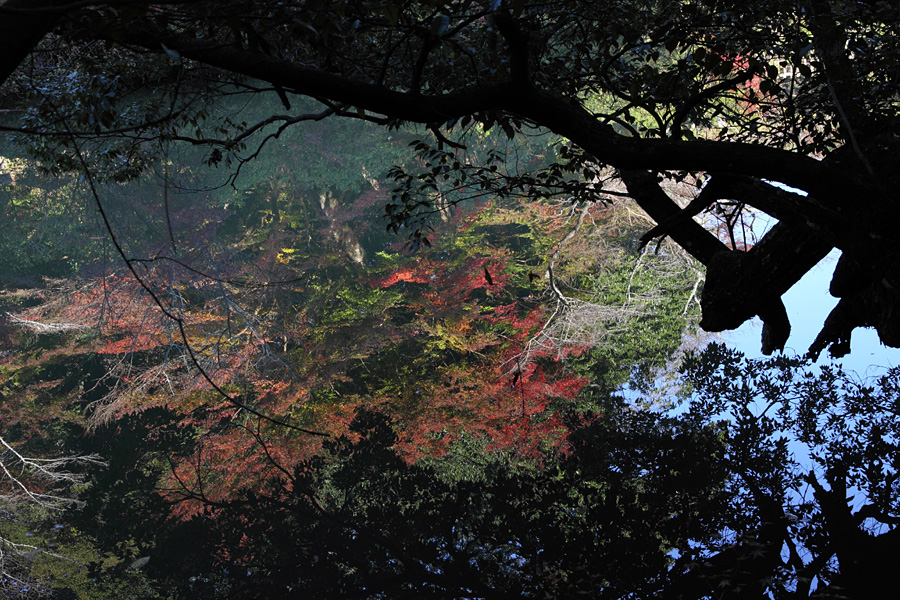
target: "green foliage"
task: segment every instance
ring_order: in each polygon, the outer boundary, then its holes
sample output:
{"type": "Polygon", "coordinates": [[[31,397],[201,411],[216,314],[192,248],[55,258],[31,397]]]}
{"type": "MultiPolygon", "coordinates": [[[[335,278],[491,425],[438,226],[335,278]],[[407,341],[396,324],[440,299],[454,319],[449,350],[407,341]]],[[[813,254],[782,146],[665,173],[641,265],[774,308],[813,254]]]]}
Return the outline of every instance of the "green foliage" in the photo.
{"type": "Polygon", "coordinates": [[[59,53],[53,60],[38,66],[24,81],[27,95],[22,104],[26,107],[19,120],[25,135],[12,135],[11,139],[25,148],[46,173],[56,175],[81,171],[89,159],[96,179],[121,182],[136,178],[152,164],[156,157],[151,145],[136,143],[141,137],[160,135],[159,125],[172,105],[171,99],[144,86],[147,82],[167,78],[165,65],[152,57],[136,59],[117,51],[104,51],[96,46],[66,57],[59,53]],[[111,75],[99,67],[98,60],[101,55],[104,62],[117,64],[116,74],[111,75]],[[110,130],[127,133],[125,137],[108,134],[110,130]]]}
{"type": "Polygon", "coordinates": [[[5,185],[0,185],[0,217],[4,224],[4,234],[0,239],[0,286],[20,278],[51,277],[65,277],[77,272],[80,267],[98,260],[102,255],[106,245],[93,214],[87,208],[85,199],[79,192],[74,178],[55,179],[46,177],[42,179],[35,173],[34,165],[20,159],[8,159],[5,166],[16,178],[5,185]]]}
{"type": "Polygon", "coordinates": [[[90,564],[111,560],[98,551],[96,539],[69,525],[63,525],[58,515],[47,514],[26,516],[20,512],[15,515],[15,525],[2,531],[4,537],[11,542],[25,545],[25,573],[20,573],[25,579],[15,591],[9,592],[10,597],[48,597],[64,599],[109,600],[126,597],[141,600],[154,600],[168,598],[163,594],[157,593],[143,571],[136,569],[128,569],[123,565],[119,571],[100,574],[92,572],[90,564]]]}
{"type": "Polygon", "coordinates": [[[696,422],[719,421],[729,451],[722,457],[732,475],[738,519],[728,526],[740,537],[750,531],[775,527],[769,538],[770,552],[781,552],[783,540],[789,554],[753,573],[761,582],[766,568],[771,569],[772,589],[779,592],[796,586],[798,597],[830,593],[865,598],[887,582],[883,556],[895,553],[897,547],[892,524],[900,506],[897,487],[897,398],[897,368],[888,369],[882,376],[864,381],[831,365],[814,370],[806,359],[782,357],[759,361],[745,359],[741,354],[714,343],[704,353],[687,358],[682,371],[695,390],[687,417],[696,422]]]}
{"type": "MultiPolygon", "coordinates": [[[[278,164],[271,156],[270,173],[245,191],[207,193],[169,196],[169,208],[136,217],[128,205],[162,207],[160,191],[142,183],[118,188],[106,207],[136,254],[167,246],[169,224],[183,263],[221,278],[213,283],[196,273],[152,262],[135,264],[172,313],[182,316],[192,347],[219,386],[247,405],[295,426],[343,434],[357,406],[377,406],[397,421],[396,433],[381,433],[368,458],[374,480],[359,480],[353,434],[312,459],[318,447],[287,429],[251,420],[198,382],[167,322],[155,319],[145,295],[130,279],[85,277],[62,304],[38,304],[22,314],[33,320],[100,324],[88,332],[34,337],[34,353],[3,363],[10,410],[30,421],[27,436],[60,442],[77,451],[101,453],[110,462],[79,495],[86,505],[64,517],[74,551],[86,553],[90,577],[104,585],[149,585],[141,594],[215,594],[271,583],[271,590],[294,576],[248,563],[243,571],[245,550],[264,560],[310,542],[286,541],[295,524],[274,524],[262,509],[238,517],[230,509],[289,484],[272,476],[307,468],[321,478],[317,492],[348,519],[368,518],[381,500],[402,512],[424,510],[419,521],[451,508],[454,494],[464,493],[477,505],[479,485],[494,486],[496,495],[547,482],[554,491],[515,506],[540,521],[543,503],[564,502],[567,477],[556,464],[568,430],[564,420],[584,383],[553,356],[536,356],[512,375],[508,367],[549,314],[541,297],[547,255],[570,231],[545,202],[529,203],[525,214],[515,212],[509,201],[482,202],[469,209],[447,205],[435,214],[434,246],[409,254],[377,217],[386,198],[368,180],[351,185],[338,178],[314,191],[295,163],[278,164]],[[97,418],[119,418],[80,440],[82,417],[74,414],[87,405],[97,418]],[[436,486],[437,504],[406,509],[413,490],[436,486]],[[255,539],[274,539],[268,551],[240,540],[242,527],[255,539]],[[379,484],[403,487],[403,498],[382,497],[379,484]],[[353,507],[353,494],[370,496],[370,505],[353,507]],[[364,261],[358,262],[347,240],[357,242],[364,261]],[[148,555],[151,560],[138,570],[128,566],[148,555]],[[56,423],[69,423],[65,436],[56,423]]],[[[577,399],[581,411],[598,408],[632,368],[625,359],[584,368],[568,363],[592,379],[596,397],[577,399]]],[[[508,571],[509,585],[540,585],[515,564],[515,540],[465,542],[479,555],[497,550],[499,561],[488,570],[508,571]]],[[[328,528],[311,514],[302,536],[324,536],[342,553],[346,528],[328,528]]],[[[351,562],[314,576],[318,586],[331,576],[350,585],[359,576],[351,562]]],[[[500,506],[477,517],[479,531],[464,534],[475,541],[510,506],[500,506]]],[[[601,249],[596,254],[610,273],[633,267],[601,249]]],[[[173,161],[169,174],[194,183],[201,171],[173,161]]],[[[676,347],[680,338],[672,335],[653,344],[676,347]]],[[[345,160],[368,160],[364,152],[345,160]]]]}
{"type": "Polygon", "coordinates": [[[636,314],[628,322],[626,327],[613,327],[601,348],[589,350],[584,356],[572,358],[573,368],[593,370],[594,376],[599,379],[617,375],[618,379],[608,382],[611,388],[627,383],[634,389],[648,395],[654,387],[658,376],[668,367],[672,357],[672,349],[680,347],[686,336],[695,334],[690,330],[692,322],[699,317],[699,308],[696,297],[696,287],[700,274],[690,263],[679,259],[673,260],[646,252],[638,255],[621,251],[608,253],[602,271],[580,274],[575,283],[577,287],[590,293],[591,301],[604,306],[637,306],[636,314]]]}
{"type": "MultiPolygon", "coordinates": [[[[271,597],[354,595],[365,597],[442,597],[549,594],[586,594],[613,598],[630,593],[647,593],[663,583],[672,550],[691,552],[690,542],[716,535],[722,469],[715,467],[718,438],[710,432],[687,429],[649,414],[639,418],[626,409],[613,418],[577,427],[571,453],[564,458],[547,457],[548,463],[539,471],[512,470],[500,464],[477,479],[448,477],[428,466],[407,464],[392,447],[397,438],[384,416],[361,412],[350,427],[354,438],[342,437],[326,444],[326,454],[297,469],[290,487],[277,484],[268,492],[248,492],[246,498],[184,526],[184,531],[202,529],[209,533],[192,552],[205,557],[220,544],[229,548],[234,567],[205,582],[196,577],[183,594],[229,593],[240,597],[262,594],[271,597]],[[247,543],[235,547],[229,540],[241,531],[247,543]]],[[[172,574],[173,583],[187,579],[178,572],[172,574]]]]}

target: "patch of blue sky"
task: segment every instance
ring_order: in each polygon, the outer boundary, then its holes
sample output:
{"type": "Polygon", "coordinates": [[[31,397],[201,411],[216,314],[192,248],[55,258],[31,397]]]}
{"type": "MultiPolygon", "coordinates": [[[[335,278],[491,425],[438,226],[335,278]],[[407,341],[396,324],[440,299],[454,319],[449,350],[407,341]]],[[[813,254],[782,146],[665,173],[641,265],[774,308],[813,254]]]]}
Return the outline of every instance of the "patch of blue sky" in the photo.
{"type": "MultiPolygon", "coordinates": [[[[785,349],[787,354],[804,355],[813,342],[828,315],[839,301],[827,292],[840,253],[839,249],[834,249],[790,289],[782,298],[787,310],[791,325],[791,334],[785,349]]],[[[855,373],[863,378],[881,375],[889,368],[900,364],[900,349],[884,347],[874,330],[859,328],[852,333],[850,355],[834,361],[825,350],[817,363],[838,362],[846,371],[855,373]]],[[[749,358],[761,358],[761,341],[762,323],[757,316],[735,331],[723,333],[721,337],[726,344],[741,351],[749,358]]],[[[753,233],[758,239],[777,222],[774,218],[757,211],[753,220],[753,233]]],[[[806,195],[804,191],[773,181],[768,182],[789,192],[806,195]]]]}
{"type": "MultiPolygon", "coordinates": [[[[828,289],[840,251],[834,250],[782,296],[791,324],[791,333],[785,348],[787,354],[804,355],[819,332],[825,320],[839,300],[829,294],[828,289]]],[[[889,368],[900,364],[900,349],[883,346],[873,329],[858,328],[852,333],[850,354],[840,359],[832,359],[825,350],[819,358],[818,364],[838,363],[845,371],[854,372],[863,378],[881,375],[889,368]]],[[[745,323],[739,329],[721,334],[723,341],[731,347],[740,350],[749,358],[761,358],[761,340],[762,324],[758,317],[745,323]]]]}

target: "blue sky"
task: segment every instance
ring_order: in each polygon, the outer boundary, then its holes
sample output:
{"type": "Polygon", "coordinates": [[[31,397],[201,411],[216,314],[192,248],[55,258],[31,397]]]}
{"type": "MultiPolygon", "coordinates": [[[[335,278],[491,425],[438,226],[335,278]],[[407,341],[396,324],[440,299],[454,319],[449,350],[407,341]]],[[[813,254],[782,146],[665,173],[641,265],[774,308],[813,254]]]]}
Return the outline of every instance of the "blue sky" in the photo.
{"type": "MultiPolygon", "coordinates": [[[[808,273],[783,296],[792,327],[791,334],[785,349],[786,353],[800,355],[806,352],[818,333],[825,319],[837,302],[827,291],[840,252],[835,250],[808,273]]],[[[900,364],[900,349],[884,347],[873,329],[855,329],[851,338],[851,353],[840,361],[846,370],[855,372],[862,377],[881,375],[884,367],[891,367],[900,364]]],[[[761,357],[760,338],[763,324],[756,318],[735,331],[722,333],[723,340],[752,358],[761,357]]],[[[831,360],[826,350],[820,357],[818,363],[824,364],[831,360]]]]}

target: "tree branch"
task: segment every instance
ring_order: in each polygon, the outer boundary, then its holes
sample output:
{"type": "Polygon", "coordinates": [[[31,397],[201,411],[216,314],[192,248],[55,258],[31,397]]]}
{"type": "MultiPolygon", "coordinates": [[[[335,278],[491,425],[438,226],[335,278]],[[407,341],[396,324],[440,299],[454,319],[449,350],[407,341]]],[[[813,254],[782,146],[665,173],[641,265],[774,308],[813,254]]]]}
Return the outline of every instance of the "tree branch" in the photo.
{"type": "Polygon", "coordinates": [[[634,199],[649,215],[655,222],[667,224],[665,233],[701,263],[707,265],[718,252],[729,252],[728,247],[703,227],[691,219],[682,219],[683,211],[660,187],[655,175],[648,172],[632,170],[620,170],[620,176],[634,199]]]}
{"type": "Polygon", "coordinates": [[[831,250],[831,245],[809,229],[779,223],[771,230],[748,252],[735,252],[719,253],[707,265],[707,280],[701,296],[703,315],[700,325],[707,331],[719,331],[736,328],[755,315],[759,315],[768,327],[764,331],[764,349],[771,351],[782,348],[791,329],[780,297],[831,250]]]}
{"type": "Polygon", "coordinates": [[[869,185],[851,174],[803,155],[759,145],[733,142],[668,140],[631,138],[617,134],[611,126],[600,123],[586,108],[562,98],[531,88],[525,88],[517,81],[472,84],[447,93],[429,95],[394,90],[384,86],[252,51],[156,30],[150,23],[124,31],[114,30],[107,33],[108,38],[163,54],[162,44],[187,58],[242,75],[281,85],[295,93],[326,98],[397,119],[425,124],[442,122],[486,111],[505,111],[540,124],[569,139],[603,163],[623,169],[681,170],[732,173],[778,181],[805,190],[835,211],[841,211],[849,194],[860,196],[859,208],[864,210],[869,201],[861,192],[869,185]]]}

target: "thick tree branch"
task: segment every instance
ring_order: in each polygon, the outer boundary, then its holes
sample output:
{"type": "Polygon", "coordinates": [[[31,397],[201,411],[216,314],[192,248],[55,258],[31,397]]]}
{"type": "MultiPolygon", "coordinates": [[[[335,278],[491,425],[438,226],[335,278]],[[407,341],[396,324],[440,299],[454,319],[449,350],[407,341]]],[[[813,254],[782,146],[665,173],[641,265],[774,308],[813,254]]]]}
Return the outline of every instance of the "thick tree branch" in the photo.
{"type": "Polygon", "coordinates": [[[509,49],[510,57],[510,77],[513,84],[520,87],[527,87],[530,83],[528,35],[508,12],[502,10],[494,15],[495,22],[500,33],[506,41],[509,49]]]}
{"type": "Polygon", "coordinates": [[[811,17],[809,21],[814,38],[814,44],[817,52],[825,67],[824,72],[830,96],[839,119],[842,132],[875,184],[881,186],[879,178],[860,145],[859,133],[872,120],[865,107],[858,99],[850,82],[853,67],[846,50],[847,36],[827,2],[807,2],[805,7],[811,17]]]}
{"type": "Polygon", "coordinates": [[[723,178],[713,177],[703,188],[698,196],[679,212],[661,221],[654,227],[640,237],[641,247],[646,246],[652,239],[669,235],[670,230],[676,227],[682,227],[715,202],[723,198],[721,182],[723,178]]]}
{"type": "Polygon", "coordinates": [[[661,189],[655,174],[643,171],[621,170],[620,175],[630,193],[645,212],[658,223],[667,223],[665,233],[701,263],[708,264],[716,253],[729,251],[728,247],[700,225],[691,219],[680,219],[683,210],[661,189]]]}
{"type": "MultiPolygon", "coordinates": [[[[515,81],[476,84],[443,94],[425,95],[392,89],[388,87],[240,48],[163,32],[145,24],[125,31],[114,29],[105,34],[111,39],[161,53],[163,45],[187,58],[242,75],[281,85],[294,93],[326,98],[397,119],[425,124],[443,122],[486,111],[505,111],[542,125],[567,138],[595,157],[599,162],[623,169],[678,170],[731,173],[778,181],[806,191],[832,210],[842,212],[847,196],[867,189],[867,184],[853,175],[803,155],[758,145],[732,142],[643,139],[622,136],[596,118],[582,106],[542,91],[523,87],[515,81]]],[[[863,194],[857,207],[863,211],[870,202],[863,194]]]]}
{"type": "MultiPolygon", "coordinates": [[[[627,171],[621,171],[622,178],[637,201],[660,226],[650,231],[655,234],[663,231],[707,267],[707,277],[701,297],[703,316],[701,326],[709,332],[738,328],[743,322],[757,315],[763,320],[762,349],[766,355],[783,348],[790,334],[790,324],[780,296],[830,251],[833,246],[808,227],[780,223],[747,253],[733,251],[689,217],[717,198],[731,197],[731,181],[727,178],[712,181],[690,206],[682,210],[668,197],[651,174],[627,171]]],[[[758,188],[766,193],[772,185],[758,188]]],[[[737,183],[748,183],[743,178],[737,183]]]]}
{"type": "Polygon", "coordinates": [[[780,223],[771,230],[748,252],[719,253],[707,265],[707,281],[701,296],[703,311],[702,327],[710,332],[736,328],[756,314],[775,330],[764,331],[764,340],[769,351],[782,348],[789,332],[789,325],[779,298],[830,251],[832,246],[809,229],[780,223]]]}

